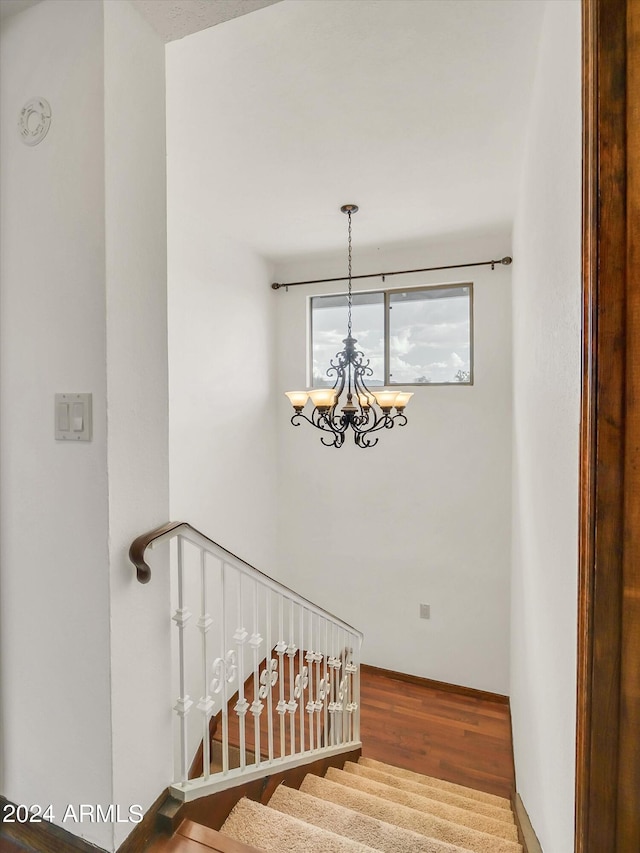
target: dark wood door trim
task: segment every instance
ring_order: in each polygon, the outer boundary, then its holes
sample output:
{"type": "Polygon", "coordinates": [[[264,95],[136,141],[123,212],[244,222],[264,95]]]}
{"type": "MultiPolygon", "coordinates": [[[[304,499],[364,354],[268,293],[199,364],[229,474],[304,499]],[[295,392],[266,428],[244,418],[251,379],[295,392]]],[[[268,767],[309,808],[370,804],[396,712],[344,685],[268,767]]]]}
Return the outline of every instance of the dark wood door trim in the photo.
{"type": "Polygon", "coordinates": [[[583,390],[581,442],[576,797],[576,853],[640,850],[640,740],[640,585],[638,563],[640,556],[640,289],[638,285],[640,181],[637,174],[639,120],[640,5],[637,0],[583,0],[583,99],[584,113],[583,228],[583,390]]]}

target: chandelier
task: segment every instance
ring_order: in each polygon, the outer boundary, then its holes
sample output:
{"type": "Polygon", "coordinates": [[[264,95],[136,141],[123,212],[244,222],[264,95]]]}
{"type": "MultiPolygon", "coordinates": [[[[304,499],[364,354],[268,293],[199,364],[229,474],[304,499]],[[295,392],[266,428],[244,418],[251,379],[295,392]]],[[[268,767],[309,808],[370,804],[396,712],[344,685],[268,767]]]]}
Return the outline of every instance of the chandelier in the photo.
{"type": "Polygon", "coordinates": [[[295,411],[290,423],[298,427],[303,420],[322,431],[321,442],[326,446],[341,447],[344,443],[348,430],[352,430],[355,443],[358,447],[373,447],[378,441],[377,433],[383,429],[389,429],[396,425],[404,426],[408,421],[403,411],[414,393],[384,389],[370,391],[364,378],[374,376],[369,360],[356,347],[357,340],[352,337],[352,217],[358,210],[357,205],[347,204],[339,209],[348,216],[348,310],[347,337],[343,340],[344,348],[330,362],[327,375],[335,380],[332,387],[301,391],[285,392],[295,411]],[[313,407],[309,414],[303,412],[309,399],[313,407]]]}

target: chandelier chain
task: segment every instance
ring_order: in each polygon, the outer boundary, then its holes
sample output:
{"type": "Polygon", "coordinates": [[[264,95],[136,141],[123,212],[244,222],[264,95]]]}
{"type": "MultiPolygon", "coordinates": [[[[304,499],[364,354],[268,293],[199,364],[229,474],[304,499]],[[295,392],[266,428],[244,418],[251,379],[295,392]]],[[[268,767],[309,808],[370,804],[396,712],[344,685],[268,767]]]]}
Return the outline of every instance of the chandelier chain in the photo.
{"type": "Polygon", "coordinates": [[[351,337],[352,333],[352,215],[350,210],[348,213],[348,337],[351,337]]]}

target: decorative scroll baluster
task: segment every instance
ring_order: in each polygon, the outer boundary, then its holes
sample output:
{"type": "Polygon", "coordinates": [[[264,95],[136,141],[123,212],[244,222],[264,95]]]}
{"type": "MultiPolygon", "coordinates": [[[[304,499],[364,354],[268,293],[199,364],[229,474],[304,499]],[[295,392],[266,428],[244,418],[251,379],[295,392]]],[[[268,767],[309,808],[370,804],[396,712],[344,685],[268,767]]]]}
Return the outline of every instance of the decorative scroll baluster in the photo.
{"type": "Polygon", "coordinates": [[[268,689],[265,696],[267,703],[268,737],[268,752],[269,762],[273,762],[274,756],[273,729],[273,702],[272,689],[275,685],[278,678],[277,663],[271,656],[272,652],[272,633],[271,629],[272,609],[272,592],[268,589],[267,594],[266,621],[266,641],[267,659],[265,663],[265,671],[268,671],[264,684],[268,689]]]}
{"type": "MultiPolygon", "coordinates": [[[[294,697],[299,700],[298,704],[300,709],[300,715],[301,719],[304,719],[304,691],[307,689],[309,681],[308,676],[308,669],[306,665],[303,665],[302,669],[296,676],[294,692],[294,697]]],[[[304,752],[304,725],[300,725],[300,752],[304,752]]]]}
{"type": "Polygon", "coordinates": [[[354,714],[353,727],[353,738],[355,742],[360,742],[360,668],[359,645],[355,645],[358,641],[354,638],[354,644],[358,650],[358,664],[353,664],[354,668],[352,676],[353,679],[352,684],[353,694],[352,705],[354,714]]]}
{"type": "Polygon", "coordinates": [[[206,566],[206,551],[200,551],[200,566],[201,576],[200,580],[201,598],[200,618],[198,619],[197,626],[201,633],[201,654],[202,660],[203,694],[197,706],[203,716],[202,724],[203,736],[203,774],[205,779],[209,778],[211,769],[209,723],[214,704],[213,700],[209,693],[209,679],[207,657],[207,634],[213,624],[213,620],[208,612],[207,601],[206,566]]]}
{"type": "Polygon", "coordinates": [[[339,676],[339,671],[336,666],[337,660],[335,653],[336,647],[335,630],[335,626],[331,623],[330,632],[331,654],[329,658],[328,663],[330,673],[331,687],[330,701],[329,705],[331,740],[333,746],[337,746],[337,724],[336,717],[337,695],[339,676]]]}
{"type": "MultiPolygon", "coordinates": [[[[229,753],[228,706],[227,683],[225,676],[222,681],[222,754],[223,774],[227,774],[229,770],[229,753]]],[[[227,609],[226,600],[227,578],[227,566],[225,561],[222,561],[221,570],[221,592],[222,610],[221,629],[222,633],[220,647],[219,646],[222,655],[227,646],[227,621],[226,617],[227,609]]]]}
{"type": "Polygon", "coordinates": [[[340,725],[341,723],[341,702],[340,698],[341,684],[341,675],[342,663],[339,648],[335,648],[340,641],[340,636],[335,627],[332,623],[331,628],[331,644],[332,652],[328,660],[328,666],[331,672],[331,680],[330,701],[328,706],[330,718],[331,746],[337,746],[341,739],[340,725]],[[338,654],[334,653],[338,650],[338,654]]]}
{"type": "MultiPolygon", "coordinates": [[[[278,680],[278,663],[273,657],[266,662],[265,668],[262,671],[260,678],[260,683],[259,698],[267,698],[267,706],[271,721],[273,720],[272,707],[272,689],[276,684],[278,680]]],[[[273,761],[273,733],[271,725],[268,730],[269,751],[269,761],[273,761]]]]}
{"type": "Polygon", "coordinates": [[[245,724],[246,714],[250,707],[245,697],[244,691],[245,681],[244,658],[244,645],[248,637],[248,633],[244,626],[243,609],[242,576],[238,575],[239,586],[237,598],[238,610],[238,625],[233,637],[237,646],[239,682],[238,687],[238,699],[234,708],[238,718],[240,759],[240,766],[242,770],[246,767],[246,731],[245,724]]]}
{"type": "Polygon", "coordinates": [[[304,620],[303,616],[304,612],[303,608],[299,606],[299,637],[300,635],[298,666],[299,672],[296,680],[297,682],[296,687],[297,699],[299,699],[299,728],[300,750],[301,753],[305,751],[305,725],[304,700],[305,680],[308,684],[307,673],[307,668],[304,663],[303,659],[305,642],[304,641],[304,620]]]}
{"type": "MultiPolygon", "coordinates": [[[[358,719],[356,712],[358,709],[358,703],[356,699],[357,692],[356,687],[356,682],[359,672],[358,666],[352,660],[353,648],[350,648],[350,656],[345,668],[348,675],[348,701],[347,705],[349,732],[349,741],[355,741],[359,738],[356,729],[356,722],[358,719]]],[[[354,637],[350,636],[352,643],[354,637]]]]}
{"type": "Polygon", "coordinates": [[[281,595],[279,602],[279,634],[280,638],[275,648],[276,653],[278,654],[280,678],[279,699],[277,706],[280,722],[280,752],[281,758],[285,758],[285,715],[287,711],[287,704],[284,697],[284,652],[286,651],[287,645],[284,639],[284,600],[281,595]]]}
{"type": "Polygon", "coordinates": [[[251,707],[251,711],[254,717],[254,729],[255,761],[257,767],[261,761],[260,728],[260,718],[263,708],[263,704],[260,700],[259,663],[259,650],[263,640],[258,630],[259,624],[258,589],[256,580],[254,581],[253,598],[253,621],[254,629],[248,644],[253,648],[253,667],[254,697],[251,707]]]}
{"type": "MultiPolygon", "coordinates": [[[[324,685],[322,679],[322,664],[324,657],[323,653],[318,652],[314,652],[314,658],[316,665],[316,700],[314,701],[317,731],[316,745],[319,750],[323,747],[322,739],[322,714],[324,702],[324,692],[323,694],[324,685]]],[[[322,642],[321,637],[321,620],[319,616],[316,616],[316,646],[320,647],[322,642]]]]}
{"type": "Polygon", "coordinates": [[[293,757],[296,751],[295,722],[295,715],[297,708],[297,703],[294,696],[295,685],[294,666],[294,661],[297,649],[294,639],[294,616],[293,609],[294,605],[293,601],[289,598],[289,642],[286,652],[289,659],[289,678],[290,682],[289,699],[287,707],[290,717],[290,753],[293,757]]]}
{"type": "Polygon", "coordinates": [[[178,607],[172,619],[176,623],[178,630],[179,687],[179,695],[174,709],[180,718],[180,745],[181,783],[186,784],[188,776],[188,755],[187,751],[188,735],[187,716],[193,704],[186,692],[186,668],[184,634],[186,624],[192,615],[184,605],[184,539],[179,535],[178,540],[178,607]]]}
{"type": "Polygon", "coordinates": [[[326,738],[327,731],[326,726],[326,716],[324,721],[322,716],[325,716],[326,703],[328,692],[328,685],[326,680],[323,676],[323,661],[326,668],[326,655],[317,653],[316,659],[317,665],[316,669],[317,675],[317,697],[315,703],[317,726],[317,745],[319,749],[327,745],[326,738]],[[325,723],[324,728],[324,740],[323,737],[323,722],[325,723]]]}
{"type": "Polygon", "coordinates": [[[346,706],[348,702],[348,677],[346,673],[347,649],[348,638],[343,629],[339,629],[341,640],[341,663],[342,661],[341,674],[342,674],[340,695],[341,713],[341,743],[348,742],[348,731],[346,706]]]}
{"type": "Polygon", "coordinates": [[[323,619],[325,631],[325,640],[324,644],[325,648],[324,657],[324,683],[325,694],[323,698],[324,726],[324,735],[323,744],[326,748],[329,744],[329,718],[328,709],[331,686],[329,675],[328,661],[329,655],[329,633],[327,620],[323,619]]]}
{"type": "Polygon", "coordinates": [[[308,664],[309,674],[309,689],[308,700],[305,709],[308,713],[309,747],[310,751],[314,751],[314,725],[315,703],[313,698],[314,692],[313,688],[314,682],[314,673],[313,664],[315,660],[315,654],[313,650],[314,641],[313,624],[313,614],[309,613],[309,647],[305,657],[308,664]]]}

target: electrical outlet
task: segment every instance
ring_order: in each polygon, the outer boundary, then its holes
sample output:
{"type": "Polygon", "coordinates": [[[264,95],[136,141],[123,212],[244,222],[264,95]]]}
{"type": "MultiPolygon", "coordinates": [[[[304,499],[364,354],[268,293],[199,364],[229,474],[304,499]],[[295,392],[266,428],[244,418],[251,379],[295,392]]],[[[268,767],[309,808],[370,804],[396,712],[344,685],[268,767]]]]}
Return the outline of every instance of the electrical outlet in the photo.
{"type": "Polygon", "coordinates": [[[430,619],[430,604],[420,604],[420,619],[430,619]]]}

